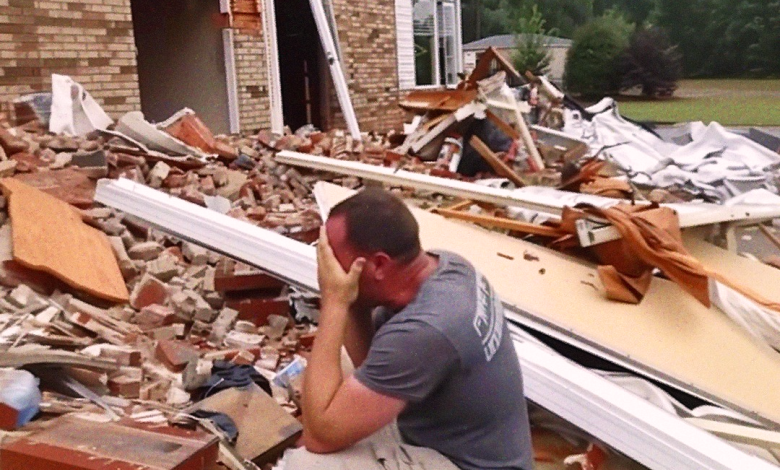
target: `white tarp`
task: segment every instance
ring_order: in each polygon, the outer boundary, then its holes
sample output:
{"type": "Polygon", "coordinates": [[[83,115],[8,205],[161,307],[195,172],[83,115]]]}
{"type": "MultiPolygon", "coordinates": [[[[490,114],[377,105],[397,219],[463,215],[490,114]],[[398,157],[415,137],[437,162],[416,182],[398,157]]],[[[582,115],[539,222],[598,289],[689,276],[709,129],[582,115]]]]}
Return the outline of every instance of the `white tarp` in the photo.
{"type": "Polygon", "coordinates": [[[83,87],[68,76],[52,74],[52,98],[51,115],[49,123],[49,132],[56,134],[65,134],[82,136],[99,129],[103,130],[113,124],[113,120],[107,115],[101,107],[83,87]]]}
{"type": "Polygon", "coordinates": [[[763,187],[775,192],[774,185],[770,183],[772,169],[780,164],[780,155],[746,138],[728,131],[715,121],[706,126],[702,122],[690,123],[691,142],[684,145],[666,142],[650,132],[620,116],[615,101],[608,97],[586,110],[596,114],[590,122],[579,117],[576,112],[568,112],[564,133],[585,140],[595,152],[605,146],[614,146],[603,153],[625,171],[635,184],[665,188],[676,185],[720,201],[724,201],[748,190],[763,187]]]}

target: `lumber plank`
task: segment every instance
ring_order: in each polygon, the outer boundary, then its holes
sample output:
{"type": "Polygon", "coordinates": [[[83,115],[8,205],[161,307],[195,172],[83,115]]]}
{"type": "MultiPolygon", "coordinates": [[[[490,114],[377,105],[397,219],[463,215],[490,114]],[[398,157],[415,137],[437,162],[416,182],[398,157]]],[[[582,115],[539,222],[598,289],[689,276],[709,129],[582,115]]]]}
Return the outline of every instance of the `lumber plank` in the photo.
{"type": "Polygon", "coordinates": [[[559,237],[567,234],[566,232],[550,227],[504,218],[495,217],[458,210],[441,208],[433,210],[434,212],[447,218],[456,219],[479,224],[487,227],[505,229],[531,234],[549,237],[559,237]]]}
{"type": "Polygon", "coordinates": [[[79,214],[69,205],[37,189],[11,178],[0,180],[4,194],[9,198],[9,213],[11,221],[14,259],[25,267],[49,273],[74,288],[81,290],[99,298],[115,302],[126,302],[130,296],[107,237],[104,233],[83,223],[79,214]]]}
{"type": "MultiPolygon", "coordinates": [[[[642,304],[630,305],[607,300],[597,282],[596,266],[540,246],[460,222],[450,221],[430,212],[413,209],[421,229],[421,240],[425,249],[445,249],[463,255],[488,277],[503,299],[539,324],[551,325],[566,336],[586,343],[608,358],[619,358],[627,366],[722,405],[733,408],[763,421],[780,425],[780,356],[756,341],[715,308],[707,309],[669,280],[655,279],[642,304]],[[539,261],[524,260],[524,252],[535,254],[539,261]]],[[[325,194],[330,206],[349,196],[352,191],[333,185],[325,185],[319,194],[325,194]]],[[[764,281],[767,289],[773,281],[764,281]]]]}
{"type": "Polygon", "coordinates": [[[115,361],[89,357],[65,351],[48,350],[36,351],[23,350],[19,351],[12,351],[0,352],[0,367],[20,368],[28,365],[39,364],[47,364],[77,366],[85,368],[103,371],[111,371],[118,370],[119,366],[115,361]]]}
{"type": "Polygon", "coordinates": [[[518,187],[524,187],[525,183],[516,172],[505,163],[478,137],[475,135],[469,140],[472,146],[485,160],[494,170],[499,175],[507,178],[511,181],[518,187]]]}

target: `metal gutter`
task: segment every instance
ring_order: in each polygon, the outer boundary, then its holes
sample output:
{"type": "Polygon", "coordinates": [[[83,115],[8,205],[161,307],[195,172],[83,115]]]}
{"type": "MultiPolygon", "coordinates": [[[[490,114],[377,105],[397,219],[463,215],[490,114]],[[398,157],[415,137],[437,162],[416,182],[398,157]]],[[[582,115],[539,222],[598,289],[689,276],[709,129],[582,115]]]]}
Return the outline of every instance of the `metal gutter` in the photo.
{"type": "Polygon", "coordinates": [[[111,180],[102,179],[98,183],[95,201],[140,218],[165,232],[259,268],[291,284],[314,292],[318,291],[315,248],[291,239],[274,232],[188,202],[127,179],[111,180]]]}

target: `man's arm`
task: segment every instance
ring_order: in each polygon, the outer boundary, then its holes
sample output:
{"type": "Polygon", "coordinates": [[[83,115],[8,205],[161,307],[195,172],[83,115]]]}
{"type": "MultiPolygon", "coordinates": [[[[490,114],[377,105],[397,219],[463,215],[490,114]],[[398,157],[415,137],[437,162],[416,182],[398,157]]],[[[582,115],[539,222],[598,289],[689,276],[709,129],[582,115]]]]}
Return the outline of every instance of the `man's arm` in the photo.
{"type": "Polygon", "coordinates": [[[353,376],[344,382],[340,365],[340,351],[346,340],[350,306],[357,300],[358,281],[365,260],[359,259],[354,262],[348,273],[344,272],[329,245],[326,233],[323,227],[318,248],[318,272],[322,299],[318,332],[304,377],[303,400],[304,443],[309,450],[315,452],[331,452],[343,449],[368,436],[391,422],[405,407],[404,401],[374,392],[362,385],[353,376]]]}
{"type": "Polygon", "coordinates": [[[354,305],[350,308],[347,322],[344,345],[351,360],[355,368],[360,367],[367,357],[374,331],[374,327],[371,314],[371,309],[367,308],[362,308],[354,305]]]}

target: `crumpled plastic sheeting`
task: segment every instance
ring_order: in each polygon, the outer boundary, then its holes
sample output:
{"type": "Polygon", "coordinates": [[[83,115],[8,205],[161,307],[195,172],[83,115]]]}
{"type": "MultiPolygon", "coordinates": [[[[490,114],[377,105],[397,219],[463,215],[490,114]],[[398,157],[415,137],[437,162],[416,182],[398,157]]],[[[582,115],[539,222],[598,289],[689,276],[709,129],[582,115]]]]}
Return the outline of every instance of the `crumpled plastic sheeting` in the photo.
{"type": "Polygon", "coordinates": [[[780,352],[780,314],[757,303],[731,288],[710,278],[710,300],[733,321],[754,337],[761,340],[776,350],[780,352]]]}
{"type": "Polygon", "coordinates": [[[618,112],[617,104],[609,97],[586,110],[596,114],[590,122],[578,117],[576,112],[568,111],[564,133],[585,140],[595,152],[606,146],[621,144],[604,152],[629,175],[635,184],[664,188],[677,185],[722,202],[748,190],[763,187],[771,191],[777,192],[769,178],[773,169],[780,164],[780,155],[744,137],[725,130],[720,124],[713,122],[706,126],[702,122],[690,123],[691,142],[684,145],[666,142],[647,130],[622,118],[618,112]]]}
{"type": "Polygon", "coordinates": [[[49,131],[55,134],[63,133],[72,135],[83,136],[95,130],[104,130],[114,122],[85,89],[71,78],[63,75],[52,74],[52,97],[51,114],[49,122],[49,131]]]}

